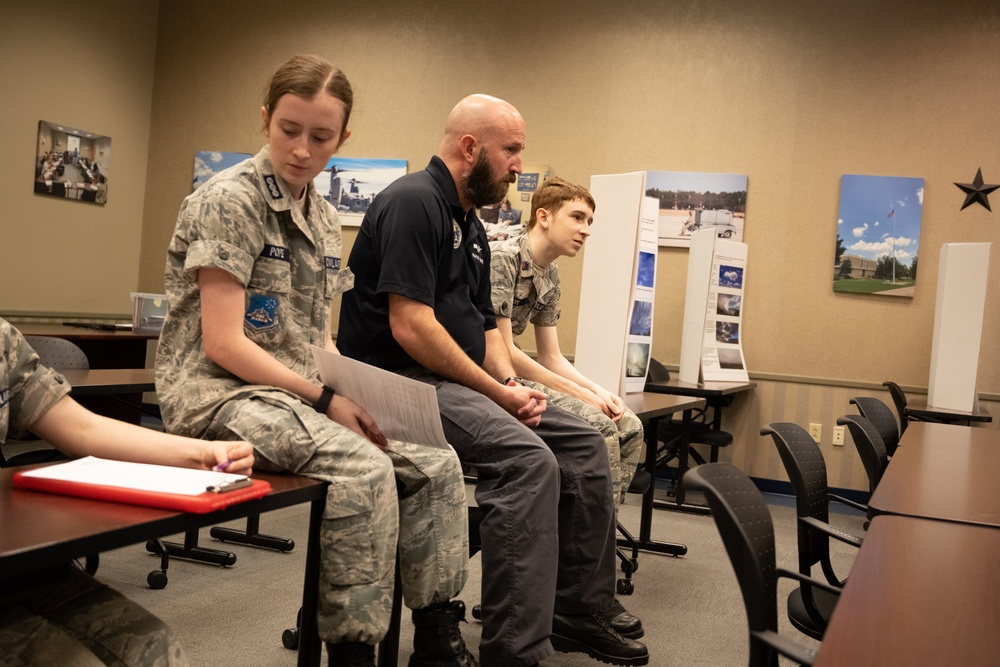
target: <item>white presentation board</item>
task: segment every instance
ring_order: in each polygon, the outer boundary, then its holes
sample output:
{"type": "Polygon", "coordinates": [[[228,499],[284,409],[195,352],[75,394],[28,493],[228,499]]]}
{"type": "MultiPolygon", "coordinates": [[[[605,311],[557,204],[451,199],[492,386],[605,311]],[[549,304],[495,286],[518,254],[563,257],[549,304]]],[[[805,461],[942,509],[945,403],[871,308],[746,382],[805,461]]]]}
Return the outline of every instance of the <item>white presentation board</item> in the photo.
{"type": "Polygon", "coordinates": [[[972,411],[976,402],[976,383],[989,268],[990,243],[954,243],[941,246],[928,393],[928,407],[965,411],[972,411]]]}

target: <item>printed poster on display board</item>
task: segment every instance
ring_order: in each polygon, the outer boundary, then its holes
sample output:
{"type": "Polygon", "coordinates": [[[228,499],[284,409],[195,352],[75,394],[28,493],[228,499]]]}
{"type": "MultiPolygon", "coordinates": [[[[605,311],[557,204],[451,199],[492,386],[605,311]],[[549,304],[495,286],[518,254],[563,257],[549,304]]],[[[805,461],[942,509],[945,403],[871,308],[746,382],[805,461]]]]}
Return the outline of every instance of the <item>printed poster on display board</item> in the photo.
{"type": "Polygon", "coordinates": [[[639,232],[634,265],[629,314],[629,323],[624,370],[624,383],[626,392],[639,392],[644,391],[651,353],[654,313],[654,296],[657,252],[657,218],[659,202],[651,197],[643,197],[639,222],[639,232]]]}
{"type": "Polygon", "coordinates": [[[701,230],[692,235],[681,349],[680,379],[685,382],[695,383],[709,381],[747,382],[749,378],[742,349],[744,297],[746,280],[747,252],[746,244],[719,238],[710,230],[701,230]]]}

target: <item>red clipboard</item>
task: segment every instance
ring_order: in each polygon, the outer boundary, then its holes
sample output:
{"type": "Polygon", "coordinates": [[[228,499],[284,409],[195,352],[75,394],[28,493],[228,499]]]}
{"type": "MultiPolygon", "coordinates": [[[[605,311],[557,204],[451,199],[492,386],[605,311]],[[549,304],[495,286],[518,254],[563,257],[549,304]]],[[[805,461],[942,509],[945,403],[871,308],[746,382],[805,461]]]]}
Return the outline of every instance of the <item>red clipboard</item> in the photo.
{"type": "Polygon", "coordinates": [[[198,495],[185,495],[130,489],[118,487],[28,476],[23,471],[13,474],[13,486],[17,488],[92,499],[203,514],[223,509],[234,504],[260,498],[271,492],[271,486],[267,481],[253,480],[250,486],[232,491],[221,493],[206,492],[198,495]]]}

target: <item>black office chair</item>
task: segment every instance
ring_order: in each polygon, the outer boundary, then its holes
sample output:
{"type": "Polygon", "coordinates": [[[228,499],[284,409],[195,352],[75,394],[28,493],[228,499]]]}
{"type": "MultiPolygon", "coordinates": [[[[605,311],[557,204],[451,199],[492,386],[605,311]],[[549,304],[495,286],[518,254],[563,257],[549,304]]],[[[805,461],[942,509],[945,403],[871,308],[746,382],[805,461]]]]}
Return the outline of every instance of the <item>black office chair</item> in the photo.
{"type": "Polygon", "coordinates": [[[805,665],[812,665],[814,651],[778,634],[777,579],[781,577],[795,579],[803,585],[836,594],[838,589],[826,583],[799,573],[776,567],[774,529],[769,511],[759,491],[745,474],[729,463],[713,463],[693,468],[685,473],[684,482],[687,488],[701,491],[712,510],[712,514],[738,579],[748,620],[750,649],[748,664],[752,667],[777,667],[779,654],[805,665]]]}
{"type": "Polygon", "coordinates": [[[837,425],[846,425],[849,429],[856,448],[861,458],[869,480],[870,492],[874,492],[889,462],[888,454],[878,431],[870,421],[861,415],[846,415],[837,419],[837,425]]]}
{"type": "Polygon", "coordinates": [[[883,442],[885,453],[890,457],[894,454],[900,438],[900,432],[897,426],[896,419],[891,410],[887,405],[877,398],[867,397],[855,397],[848,401],[856,406],[861,416],[865,417],[877,431],[883,442]]]}
{"type": "MultiPolygon", "coordinates": [[[[835,573],[830,556],[830,537],[858,547],[862,541],[835,529],[829,525],[829,500],[833,499],[860,510],[866,510],[864,506],[828,492],[825,463],[818,445],[804,429],[794,423],[773,423],[761,429],[761,435],[771,435],[796,495],[797,526],[799,561],[799,572],[809,577],[815,564],[820,564],[827,583],[836,588],[843,587],[843,580],[835,573]]],[[[801,586],[789,594],[787,603],[789,620],[797,629],[814,638],[821,639],[832,615],[837,597],[820,590],[813,590],[811,586],[801,586]]]]}
{"type": "Polygon", "coordinates": [[[907,397],[899,385],[888,380],[881,385],[887,388],[893,401],[896,411],[899,424],[899,432],[900,438],[905,431],[909,421],[912,421],[906,414],[907,397]]]}

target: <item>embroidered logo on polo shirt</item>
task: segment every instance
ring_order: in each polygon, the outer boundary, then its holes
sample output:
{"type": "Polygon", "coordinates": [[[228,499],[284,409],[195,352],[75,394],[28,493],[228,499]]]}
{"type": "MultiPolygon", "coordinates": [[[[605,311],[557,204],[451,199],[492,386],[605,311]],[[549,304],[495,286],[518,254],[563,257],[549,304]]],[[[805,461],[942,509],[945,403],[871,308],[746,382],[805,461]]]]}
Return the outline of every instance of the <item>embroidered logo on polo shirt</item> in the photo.
{"type": "Polygon", "coordinates": [[[457,222],[453,220],[453,249],[457,249],[461,246],[462,240],[462,232],[457,222]]]}
{"type": "Polygon", "coordinates": [[[283,196],[274,175],[268,174],[263,177],[265,183],[272,198],[276,200],[283,199],[283,196]]]}
{"type": "Polygon", "coordinates": [[[245,315],[245,324],[257,330],[263,330],[276,325],[276,313],[278,306],[278,302],[275,298],[264,295],[251,295],[249,303],[245,315]]]}
{"type": "Polygon", "coordinates": [[[287,262],[290,262],[290,252],[288,248],[270,244],[265,244],[259,257],[275,259],[287,262]]]}
{"type": "Polygon", "coordinates": [[[339,257],[324,256],[325,266],[327,270],[336,271],[340,271],[341,262],[341,258],[339,257]]]}

